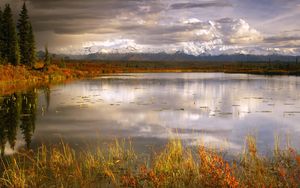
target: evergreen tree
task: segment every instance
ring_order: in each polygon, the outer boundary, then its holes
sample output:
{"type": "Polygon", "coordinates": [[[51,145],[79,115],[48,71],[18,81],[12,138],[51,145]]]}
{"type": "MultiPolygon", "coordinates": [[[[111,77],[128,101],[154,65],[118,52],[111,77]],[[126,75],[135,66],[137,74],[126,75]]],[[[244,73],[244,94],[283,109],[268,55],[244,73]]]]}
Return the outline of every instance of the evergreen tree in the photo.
{"type": "Polygon", "coordinates": [[[3,18],[2,20],[3,14],[0,6],[0,64],[4,63],[3,62],[2,59],[3,61],[3,54],[4,56],[3,51],[3,31],[2,27],[3,29],[2,24],[3,26],[2,22],[3,24],[3,18]]]}
{"type": "Polygon", "coordinates": [[[14,65],[18,65],[19,63],[20,58],[19,55],[19,49],[17,35],[15,25],[13,19],[12,12],[10,6],[7,4],[5,7],[2,18],[3,19],[2,26],[3,36],[3,40],[4,48],[3,46],[4,59],[5,59],[10,63],[14,65]]]}
{"type": "Polygon", "coordinates": [[[34,42],[34,37],[31,24],[29,18],[28,13],[25,2],[24,3],[21,12],[19,15],[19,18],[17,26],[18,31],[18,35],[20,51],[20,62],[25,65],[32,66],[34,62],[35,56],[34,58],[35,53],[34,42]]]}
{"type": "Polygon", "coordinates": [[[35,61],[36,61],[36,53],[35,42],[34,35],[32,27],[32,26],[30,23],[29,30],[28,42],[29,48],[28,47],[29,52],[29,56],[28,58],[30,67],[31,66],[33,66],[35,61]]]}
{"type": "Polygon", "coordinates": [[[47,69],[51,62],[51,58],[49,54],[48,48],[49,47],[45,46],[45,51],[44,62],[45,66],[43,66],[47,69]]]}

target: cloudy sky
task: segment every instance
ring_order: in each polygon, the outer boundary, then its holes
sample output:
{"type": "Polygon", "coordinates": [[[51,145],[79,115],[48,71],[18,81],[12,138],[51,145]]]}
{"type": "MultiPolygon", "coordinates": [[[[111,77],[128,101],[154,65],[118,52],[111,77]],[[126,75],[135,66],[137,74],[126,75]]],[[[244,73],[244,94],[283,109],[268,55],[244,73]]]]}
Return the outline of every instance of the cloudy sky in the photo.
{"type": "MultiPolygon", "coordinates": [[[[182,51],[186,53],[197,55],[205,53],[209,54],[240,53],[263,54],[277,53],[295,55],[300,55],[300,0],[26,0],[36,35],[37,46],[40,50],[46,43],[52,52],[75,54],[79,53],[110,52],[162,52],[173,53],[177,51],[182,51]]],[[[22,4],[22,0],[0,0],[1,7],[6,3],[10,3],[16,14],[22,4]]]]}

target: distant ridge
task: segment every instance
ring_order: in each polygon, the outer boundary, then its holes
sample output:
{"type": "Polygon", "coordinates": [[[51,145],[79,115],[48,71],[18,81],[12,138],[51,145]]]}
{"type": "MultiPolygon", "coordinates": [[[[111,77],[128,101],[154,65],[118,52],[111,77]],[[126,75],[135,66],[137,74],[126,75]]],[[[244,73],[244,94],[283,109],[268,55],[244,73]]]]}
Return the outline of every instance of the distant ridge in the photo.
{"type": "MultiPolygon", "coordinates": [[[[231,62],[267,62],[269,61],[294,62],[298,61],[300,64],[300,57],[295,56],[275,54],[269,55],[261,55],[239,54],[234,54],[212,55],[204,54],[196,56],[183,53],[179,51],[173,54],[169,54],[164,52],[156,53],[93,53],[86,55],[79,55],[57,54],[59,55],[53,54],[54,58],[62,58],[78,60],[95,60],[128,61],[185,61],[205,61],[218,62],[222,61],[231,62]]],[[[43,57],[44,52],[39,50],[38,57],[43,57]]]]}

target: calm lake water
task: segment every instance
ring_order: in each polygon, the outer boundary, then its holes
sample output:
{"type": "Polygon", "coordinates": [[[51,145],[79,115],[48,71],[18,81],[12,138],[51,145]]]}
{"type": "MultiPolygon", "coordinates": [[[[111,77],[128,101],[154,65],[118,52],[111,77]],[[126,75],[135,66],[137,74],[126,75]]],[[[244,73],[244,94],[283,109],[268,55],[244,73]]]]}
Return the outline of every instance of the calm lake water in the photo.
{"type": "Polygon", "coordinates": [[[78,149],[91,148],[109,143],[115,139],[130,138],[138,151],[151,150],[152,147],[160,147],[168,141],[170,137],[175,136],[181,137],[186,145],[193,145],[203,143],[211,147],[224,147],[233,151],[243,151],[245,137],[250,134],[256,136],[260,151],[265,152],[271,150],[274,144],[274,138],[277,134],[281,139],[281,144],[285,145],[287,141],[295,148],[300,149],[300,77],[288,76],[264,76],[237,74],[207,73],[169,73],[167,74],[132,74],[107,76],[91,80],[77,81],[69,84],[56,86],[51,88],[42,88],[32,89],[27,92],[18,93],[0,98],[1,105],[0,124],[0,142],[2,150],[7,154],[11,154],[23,147],[34,149],[43,144],[56,144],[63,140],[78,149]]]}

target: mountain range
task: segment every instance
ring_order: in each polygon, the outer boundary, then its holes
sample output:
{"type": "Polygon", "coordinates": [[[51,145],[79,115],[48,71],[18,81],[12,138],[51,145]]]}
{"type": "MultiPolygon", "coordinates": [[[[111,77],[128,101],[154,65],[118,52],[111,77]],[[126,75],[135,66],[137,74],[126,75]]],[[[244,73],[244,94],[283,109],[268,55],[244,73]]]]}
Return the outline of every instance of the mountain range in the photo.
{"type": "MultiPolygon", "coordinates": [[[[230,54],[212,55],[206,54],[196,55],[192,55],[181,52],[177,51],[179,52],[171,53],[160,52],[156,53],[120,53],[116,52],[112,53],[100,53],[102,52],[79,55],[59,54],[52,54],[54,59],[58,59],[65,58],[63,59],[82,60],[98,60],[121,61],[178,61],[212,61],[218,62],[222,61],[227,62],[261,62],[259,61],[266,62],[272,62],[276,61],[287,62],[300,62],[300,58],[296,56],[275,54],[269,55],[261,55],[239,54],[230,54]]],[[[42,59],[44,55],[44,51],[38,51],[38,57],[42,59]]]]}

